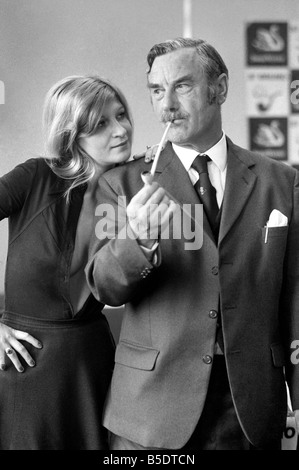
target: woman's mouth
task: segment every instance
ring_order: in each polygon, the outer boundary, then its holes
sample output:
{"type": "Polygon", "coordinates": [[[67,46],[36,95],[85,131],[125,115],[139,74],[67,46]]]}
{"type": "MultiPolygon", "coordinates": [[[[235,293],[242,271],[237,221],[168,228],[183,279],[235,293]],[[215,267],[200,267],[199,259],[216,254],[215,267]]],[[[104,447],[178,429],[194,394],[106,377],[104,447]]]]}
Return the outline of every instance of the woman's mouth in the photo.
{"type": "Polygon", "coordinates": [[[116,148],[125,146],[126,144],[127,146],[128,140],[125,141],[121,142],[118,144],[113,146],[112,148],[116,148]]]}

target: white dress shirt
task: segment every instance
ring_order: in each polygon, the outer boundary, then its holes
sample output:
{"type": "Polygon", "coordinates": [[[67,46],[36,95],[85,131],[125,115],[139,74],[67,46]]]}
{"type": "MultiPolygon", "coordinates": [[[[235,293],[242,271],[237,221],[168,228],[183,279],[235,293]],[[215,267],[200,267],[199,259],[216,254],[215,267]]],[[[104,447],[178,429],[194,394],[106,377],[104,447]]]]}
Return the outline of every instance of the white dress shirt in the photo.
{"type": "MultiPolygon", "coordinates": [[[[223,132],[221,139],[212,147],[203,153],[207,155],[212,159],[208,164],[208,171],[210,180],[216,191],[216,195],[218,206],[220,207],[222,203],[225,188],[227,164],[227,147],[225,133],[223,132]]],[[[199,152],[193,149],[188,149],[172,143],[173,148],[189,175],[191,181],[193,185],[199,180],[199,176],[196,170],[191,167],[192,164],[199,152]]]]}

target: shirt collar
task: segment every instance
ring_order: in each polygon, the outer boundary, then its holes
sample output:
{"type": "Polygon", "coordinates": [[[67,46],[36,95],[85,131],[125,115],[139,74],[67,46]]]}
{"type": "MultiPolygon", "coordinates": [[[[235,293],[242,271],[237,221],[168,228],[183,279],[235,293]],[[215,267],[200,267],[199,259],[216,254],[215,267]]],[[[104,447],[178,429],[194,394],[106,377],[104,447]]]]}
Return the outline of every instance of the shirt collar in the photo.
{"type": "MultiPolygon", "coordinates": [[[[226,137],[224,131],[221,138],[214,146],[207,150],[203,153],[207,154],[222,173],[225,169],[227,164],[227,150],[226,137]]],[[[199,152],[195,150],[182,147],[175,144],[172,144],[174,150],[176,154],[177,154],[186,170],[189,171],[194,160],[199,153],[199,152]]]]}

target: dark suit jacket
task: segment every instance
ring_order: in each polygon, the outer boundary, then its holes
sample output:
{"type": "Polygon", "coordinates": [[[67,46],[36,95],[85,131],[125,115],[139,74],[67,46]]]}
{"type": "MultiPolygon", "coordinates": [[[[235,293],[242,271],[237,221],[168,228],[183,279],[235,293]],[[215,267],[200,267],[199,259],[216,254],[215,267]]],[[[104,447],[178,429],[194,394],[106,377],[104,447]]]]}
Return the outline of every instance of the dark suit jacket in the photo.
{"type": "MultiPolygon", "coordinates": [[[[180,448],[188,441],[200,417],[206,395],[212,364],[207,363],[206,355],[213,356],[217,320],[209,315],[210,310],[217,310],[220,299],[227,368],[233,398],[241,424],[249,440],[256,446],[261,446],[271,439],[280,438],[286,421],[287,403],[284,370],[286,371],[294,408],[299,406],[298,366],[294,366],[290,360],[292,340],[299,339],[299,210],[298,172],[287,165],[245,150],[235,145],[228,138],[228,166],[218,246],[214,242],[209,225],[204,217],[203,247],[197,250],[185,250],[185,239],[162,239],[160,243],[161,263],[154,267],[147,259],[134,239],[117,235],[111,239],[99,240],[96,236],[92,244],[90,261],[86,269],[89,284],[94,294],[101,302],[113,305],[126,305],[115,361],[115,368],[104,417],[104,425],[115,433],[148,447],[180,448]],[[271,227],[265,244],[265,226],[272,209],[277,209],[288,217],[288,227],[271,227]]],[[[118,196],[125,195],[129,200],[143,185],[139,174],[150,167],[142,161],[138,160],[108,172],[99,180],[99,203],[107,203],[116,208],[118,196]]],[[[197,195],[181,162],[168,144],[160,156],[156,178],[176,199],[185,204],[199,204],[197,195]]],[[[116,231],[124,222],[120,216],[116,231]]]]}

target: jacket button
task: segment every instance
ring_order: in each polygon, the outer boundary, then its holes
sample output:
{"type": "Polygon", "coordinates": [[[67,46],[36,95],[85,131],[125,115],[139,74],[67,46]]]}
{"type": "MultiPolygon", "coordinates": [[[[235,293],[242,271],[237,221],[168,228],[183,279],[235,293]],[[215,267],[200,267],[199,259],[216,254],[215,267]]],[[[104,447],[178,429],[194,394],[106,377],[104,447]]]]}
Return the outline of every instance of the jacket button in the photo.
{"type": "Polygon", "coordinates": [[[211,364],[212,362],[212,357],[210,355],[207,355],[203,356],[203,362],[206,364],[211,364]]]}
{"type": "Polygon", "coordinates": [[[218,315],[218,312],[215,310],[210,310],[209,313],[209,317],[213,319],[216,319],[218,315]]]}
{"type": "Polygon", "coordinates": [[[214,266],[212,269],[212,274],[214,275],[218,275],[218,266],[214,266]]]}

